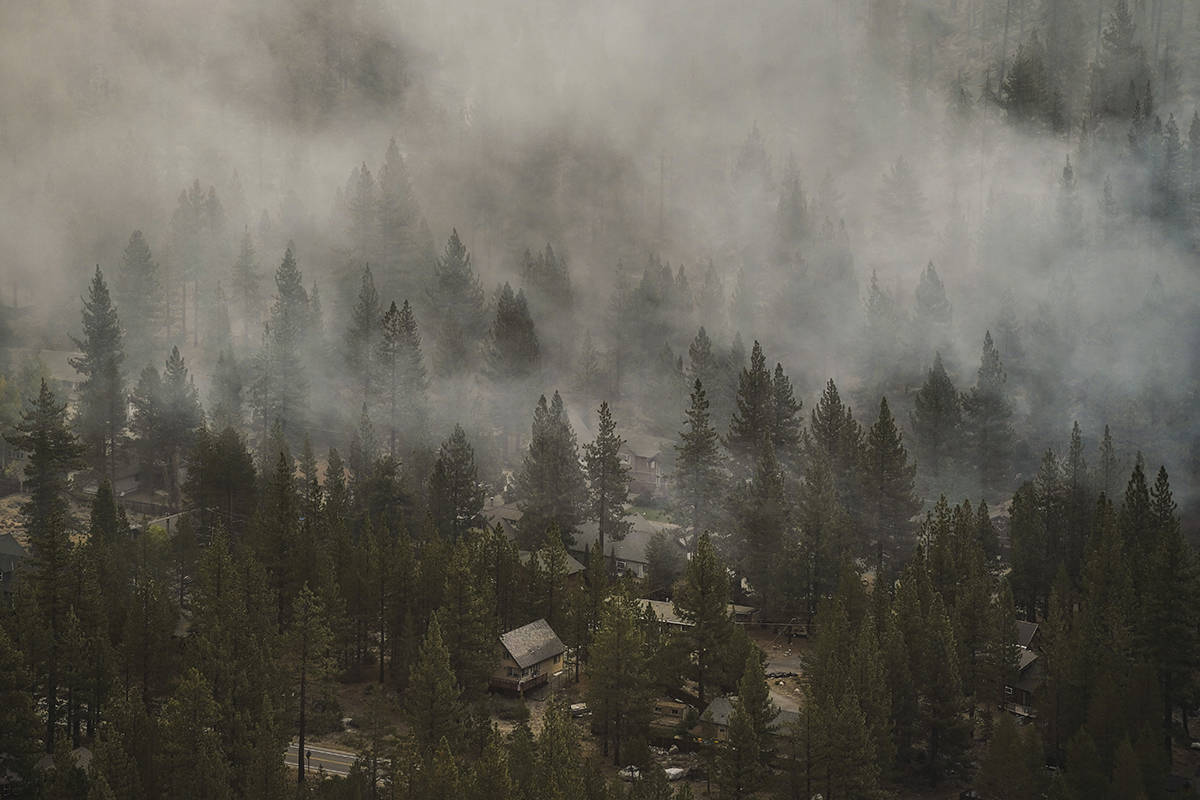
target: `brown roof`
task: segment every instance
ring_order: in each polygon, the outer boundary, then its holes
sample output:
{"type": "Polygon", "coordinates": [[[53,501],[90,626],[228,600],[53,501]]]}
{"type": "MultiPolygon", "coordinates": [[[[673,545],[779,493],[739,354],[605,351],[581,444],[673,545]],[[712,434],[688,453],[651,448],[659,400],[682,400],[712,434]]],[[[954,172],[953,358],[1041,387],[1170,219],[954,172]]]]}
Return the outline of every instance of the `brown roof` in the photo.
{"type": "Polygon", "coordinates": [[[545,619],[539,619],[531,623],[503,634],[499,637],[502,645],[513,659],[520,667],[525,668],[562,654],[566,648],[548,624],[545,619]]]}

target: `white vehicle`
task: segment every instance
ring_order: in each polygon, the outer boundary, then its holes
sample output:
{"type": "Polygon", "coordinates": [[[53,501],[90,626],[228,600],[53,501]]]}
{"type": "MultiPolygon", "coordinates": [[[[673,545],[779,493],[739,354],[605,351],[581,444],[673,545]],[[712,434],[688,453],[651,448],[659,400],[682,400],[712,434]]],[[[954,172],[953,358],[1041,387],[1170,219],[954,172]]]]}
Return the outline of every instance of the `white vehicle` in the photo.
{"type": "Polygon", "coordinates": [[[664,770],[666,777],[668,781],[677,781],[686,777],[688,771],[686,768],[674,767],[669,767],[664,770]]]}
{"type": "Polygon", "coordinates": [[[641,773],[639,768],[633,765],[629,765],[618,771],[618,777],[626,781],[636,781],[641,779],[641,773]]]}

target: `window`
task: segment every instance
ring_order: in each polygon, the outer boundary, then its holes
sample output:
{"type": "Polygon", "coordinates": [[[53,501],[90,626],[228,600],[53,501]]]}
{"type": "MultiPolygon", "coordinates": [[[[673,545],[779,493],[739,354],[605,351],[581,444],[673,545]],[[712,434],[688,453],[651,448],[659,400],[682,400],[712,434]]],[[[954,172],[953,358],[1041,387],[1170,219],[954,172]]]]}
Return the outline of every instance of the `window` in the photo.
{"type": "Polygon", "coordinates": [[[1012,687],[1010,686],[1005,686],[1005,694],[1011,696],[1014,692],[1012,687]]]}

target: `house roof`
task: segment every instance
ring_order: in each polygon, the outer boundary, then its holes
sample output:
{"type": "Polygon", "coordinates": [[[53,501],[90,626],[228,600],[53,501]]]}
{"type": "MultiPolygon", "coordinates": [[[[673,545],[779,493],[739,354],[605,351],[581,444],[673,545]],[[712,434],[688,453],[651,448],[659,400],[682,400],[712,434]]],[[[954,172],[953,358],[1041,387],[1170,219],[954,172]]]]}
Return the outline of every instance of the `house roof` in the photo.
{"type": "Polygon", "coordinates": [[[1038,659],[1038,655],[1034,652],[1026,648],[1022,647],[1019,651],[1018,662],[1018,671],[1023,673],[1027,669],[1038,659]]]}
{"type": "MultiPolygon", "coordinates": [[[[564,564],[565,568],[565,575],[570,576],[582,572],[585,568],[581,563],[568,553],[566,556],[564,564]]],[[[535,554],[528,551],[519,551],[519,560],[522,565],[528,565],[535,554]]],[[[544,560],[540,555],[539,550],[539,565],[544,566],[544,560]]]]}
{"type": "Polygon", "coordinates": [[[627,450],[634,455],[645,458],[652,458],[660,455],[673,445],[669,439],[636,433],[624,434],[625,442],[622,450],[627,450]]]}
{"type": "Polygon", "coordinates": [[[1019,620],[1016,622],[1018,635],[1018,644],[1024,648],[1030,648],[1039,628],[1038,623],[1024,620],[1019,620]]]}
{"type": "MultiPolygon", "coordinates": [[[[647,563],[647,552],[649,545],[655,534],[661,532],[667,535],[668,541],[674,541],[674,535],[681,531],[679,526],[668,523],[651,522],[639,514],[629,514],[626,519],[633,525],[628,534],[621,540],[605,539],[605,555],[628,562],[647,563]]],[[[598,538],[598,524],[594,521],[588,521],[578,527],[575,537],[575,543],[572,549],[578,552],[588,552],[594,545],[598,538]]]]}
{"type": "Polygon", "coordinates": [[[17,563],[27,558],[27,552],[11,533],[0,534],[0,572],[9,572],[14,570],[17,563]]]}
{"type": "MultiPolygon", "coordinates": [[[[700,716],[700,720],[721,726],[728,726],[733,710],[733,703],[737,696],[723,696],[713,700],[700,716]]],[[[780,731],[800,717],[797,711],[777,710],[777,714],[771,725],[772,731],[780,731]]]]}
{"type": "Polygon", "coordinates": [[[525,668],[541,662],[564,652],[566,648],[545,619],[539,619],[526,625],[500,635],[501,644],[520,667],[525,668]]]}
{"type": "MultiPolygon", "coordinates": [[[[679,617],[674,610],[673,602],[647,599],[638,599],[643,608],[649,607],[655,614],[659,621],[663,623],[689,627],[695,624],[679,617]]],[[[750,606],[738,605],[730,603],[728,607],[730,616],[752,614],[756,609],[750,606]]]]}

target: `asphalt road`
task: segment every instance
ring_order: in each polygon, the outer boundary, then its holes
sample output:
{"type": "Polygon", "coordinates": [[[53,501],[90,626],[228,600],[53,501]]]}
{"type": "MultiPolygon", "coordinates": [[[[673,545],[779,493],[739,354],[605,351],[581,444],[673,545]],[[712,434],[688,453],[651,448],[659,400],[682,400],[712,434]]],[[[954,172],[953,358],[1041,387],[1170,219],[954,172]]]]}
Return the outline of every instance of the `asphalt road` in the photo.
{"type": "MultiPolygon", "coordinates": [[[[322,769],[328,774],[340,776],[347,776],[356,759],[356,754],[352,752],[332,749],[310,745],[305,748],[312,755],[308,758],[307,765],[308,770],[315,773],[322,769]]],[[[290,742],[285,757],[285,764],[292,769],[296,769],[298,762],[297,746],[295,742],[290,742]]]]}

